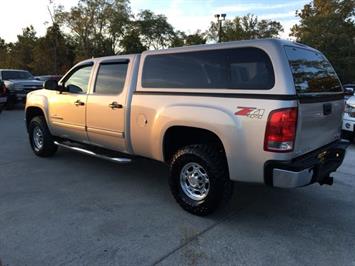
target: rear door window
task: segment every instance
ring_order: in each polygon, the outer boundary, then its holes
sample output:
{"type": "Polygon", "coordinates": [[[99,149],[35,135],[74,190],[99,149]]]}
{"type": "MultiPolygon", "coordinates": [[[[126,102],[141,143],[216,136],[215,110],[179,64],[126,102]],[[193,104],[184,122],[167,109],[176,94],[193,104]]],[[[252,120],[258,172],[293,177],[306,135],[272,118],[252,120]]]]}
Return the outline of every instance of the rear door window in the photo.
{"type": "Polygon", "coordinates": [[[128,63],[104,63],[100,65],[95,86],[95,93],[98,94],[110,95],[111,94],[116,95],[121,93],[124,87],[127,71],[128,63]]]}
{"type": "Polygon", "coordinates": [[[247,89],[264,90],[271,89],[274,85],[274,72],[270,58],[265,52],[257,48],[235,48],[233,49],[225,49],[163,54],[152,55],[148,55],[145,60],[142,78],[142,86],[145,88],[165,88],[224,89],[247,89]]]}
{"type": "Polygon", "coordinates": [[[294,47],[290,46],[286,46],[285,49],[293,76],[296,91],[298,94],[317,93],[342,92],[341,86],[335,71],[327,59],[319,52],[314,51],[302,48],[294,47]]]}

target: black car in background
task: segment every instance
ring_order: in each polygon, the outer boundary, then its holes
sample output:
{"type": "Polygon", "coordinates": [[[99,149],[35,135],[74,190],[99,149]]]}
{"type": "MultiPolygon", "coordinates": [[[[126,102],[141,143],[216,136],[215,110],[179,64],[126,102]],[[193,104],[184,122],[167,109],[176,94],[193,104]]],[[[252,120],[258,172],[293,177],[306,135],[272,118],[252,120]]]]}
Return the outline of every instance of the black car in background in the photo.
{"type": "Polygon", "coordinates": [[[13,109],[17,103],[23,103],[26,101],[26,97],[28,93],[34,90],[41,89],[43,88],[43,82],[34,79],[33,75],[28,71],[24,70],[12,69],[0,69],[0,79],[4,82],[6,89],[7,97],[7,101],[6,105],[7,109],[13,109]]]}
{"type": "Polygon", "coordinates": [[[61,75],[43,75],[41,76],[35,76],[35,79],[39,81],[43,81],[43,83],[48,80],[54,80],[58,82],[62,77],[61,75]]]}
{"type": "Polygon", "coordinates": [[[7,91],[4,83],[1,79],[0,82],[0,114],[5,107],[7,100],[7,91]]]}

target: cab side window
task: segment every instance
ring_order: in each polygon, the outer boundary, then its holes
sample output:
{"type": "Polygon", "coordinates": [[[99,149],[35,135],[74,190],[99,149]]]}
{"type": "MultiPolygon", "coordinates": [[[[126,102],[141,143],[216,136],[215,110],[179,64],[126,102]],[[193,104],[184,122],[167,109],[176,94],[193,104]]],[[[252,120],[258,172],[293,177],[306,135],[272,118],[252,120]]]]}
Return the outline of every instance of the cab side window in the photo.
{"type": "Polygon", "coordinates": [[[84,94],[87,93],[89,80],[91,73],[92,67],[91,65],[89,66],[85,66],[75,71],[65,82],[65,86],[69,93],[80,93],[84,94]]]}
{"type": "Polygon", "coordinates": [[[95,94],[108,95],[117,95],[121,93],[124,87],[127,71],[128,63],[123,63],[104,63],[100,65],[97,76],[95,87],[95,94]]]}
{"type": "Polygon", "coordinates": [[[144,62],[142,78],[142,87],[146,88],[189,89],[228,89],[251,90],[267,90],[273,88],[275,81],[275,76],[271,60],[267,54],[262,49],[251,47],[233,48],[212,50],[208,50],[148,55],[144,62]]]}

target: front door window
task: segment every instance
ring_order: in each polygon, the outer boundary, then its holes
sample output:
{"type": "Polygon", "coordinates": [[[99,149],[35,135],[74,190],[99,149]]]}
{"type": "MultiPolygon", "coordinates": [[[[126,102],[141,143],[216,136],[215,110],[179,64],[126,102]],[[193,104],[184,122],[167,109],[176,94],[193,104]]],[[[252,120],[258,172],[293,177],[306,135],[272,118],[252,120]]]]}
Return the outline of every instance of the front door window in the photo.
{"type": "Polygon", "coordinates": [[[87,94],[89,79],[91,74],[92,66],[86,66],[79,69],[70,76],[65,82],[65,86],[68,92],[73,93],[87,94]]]}

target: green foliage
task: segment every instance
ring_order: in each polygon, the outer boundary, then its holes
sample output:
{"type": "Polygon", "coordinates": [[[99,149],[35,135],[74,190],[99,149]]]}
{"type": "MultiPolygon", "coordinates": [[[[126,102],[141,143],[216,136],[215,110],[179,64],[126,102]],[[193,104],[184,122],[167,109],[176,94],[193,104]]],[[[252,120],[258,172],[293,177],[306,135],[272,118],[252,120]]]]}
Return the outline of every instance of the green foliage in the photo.
{"type": "Polygon", "coordinates": [[[142,44],[140,37],[139,31],[138,30],[133,28],[133,29],[127,32],[121,41],[120,44],[122,48],[122,54],[128,54],[141,53],[146,50],[147,50],[147,47],[146,46],[142,44]]]}
{"type": "Polygon", "coordinates": [[[9,64],[18,66],[18,68],[32,70],[31,65],[33,61],[33,55],[32,51],[36,44],[37,40],[36,32],[35,31],[32,25],[23,29],[23,33],[22,34],[17,36],[18,40],[15,44],[9,46],[9,64]]]}
{"type": "MultiPolygon", "coordinates": [[[[146,50],[202,44],[209,42],[216,42],[218,38],[219,26],[216,22],[212,22],[209,30],[205,32],[197,31],[191,34],[175,30],[164,15],[156,14],[149,10],[143,10],[135,15],[131,12],[129,0],[79,0],[78,4],[66,12],[62,6],[56,6],[51,2],[52,25],[47,28],[46,36],[38,37],[35,30],[32,26],[25,28],[14,43],[7,43],[0,37],[0,68],[18,68],[27,69],[37,74],[63,74],[75,63],[83,59],[94,57],[117,54],[140,53],[146,50]]],[[[340,77],[343,82],[355,82],[355,26],[354,22],[355,10],[355,0],[314,0],[295,13],[300,19],[300,23],[293,26],[291,33],[297,40],[316,48],[325,53],[335,67],[340,77]]],[[[260,19],[252,14],[247,14],[223,22],[221,31],[222,41],[278,37],[283,28],[279,22],[271,20],[260,19]]]]}
{"type": "MultiPolygon", "coordinates": [[[[259,21],[257,17],[251,14],[246,15],[241,17],[237,16],[232,20],[225,20],[223,24],[221,33],[222,41],[227,41],[242,40],[262,38],[271,38],[278,37],[279,33],[283,31],[283,27],[279,22],[265,19],[259,21]]],[[[218,39],[219,26],[217,22],[211,22],[210,28],[207,34],[210,40],[217,41],[218,39]]]]}
{"type": "Polygon", "coordinates": [[[168,23],[166,16],[162,15],[155,15],[152,11],[148,10],[143,10],[138,14],[138,18],[135,22],[137,28],[143,44],[147,47],[151,49],[155,49],[168,48],[173,40],[175,36],[174,30],[171,24],[168,23]]]}
{"type": "Polygon", "coordinates": [[[2,68],[7,65],[8,55],[8,46],[2,38],[0,38],[0,68],[2,68]]]}
{"type": "Polygon", "coordinates": [[[355,82],[355,24],[354,20],[355,10],[355,0],[315,0],[310,3],[305,5],[301,11],[297,11],[296,14],[300,19],[300,23],[292,27],[290,35],[296,37],[297,41],[304,43],[317,49],[323,52],[333,64],[340,78],[344,83],[355,82]]]}
{"type": "Polygon", "coordinates": [[[130,10],[128,4],[128,0],[80,0],[77,6],[74,7],[68,12],[61,10],[56,11],[55,18],[59,25],[69,28],[77,45],[76,50],[77,60],[94,56],[101,56],[115,54],[117,50],[120,39],[123,37],[130,18],[130,10]]]}
{"type": "Polygon", "coordinates": [[[52,27],[48,27],[46,35],[38,40],[33,50],[33,61],[31,64],[31,68],[34,74],[43,74],[47,73],[56,74],[63,73],[73,64],[74,60],[74,55],[72,47],[68,40],[63,34],[60,30],[58,25],[54,24],[52,27]]]}
{"type": "Polygon", "coordinates": [[[175,32],[175,35],[171,44],[171,47],[176,47],[194,45],[205,44],[206,42],[206,34],[200,32],[202,31],[199,30],[192,34],[187,35],[183,32],[179,31],[175,32]]]}

